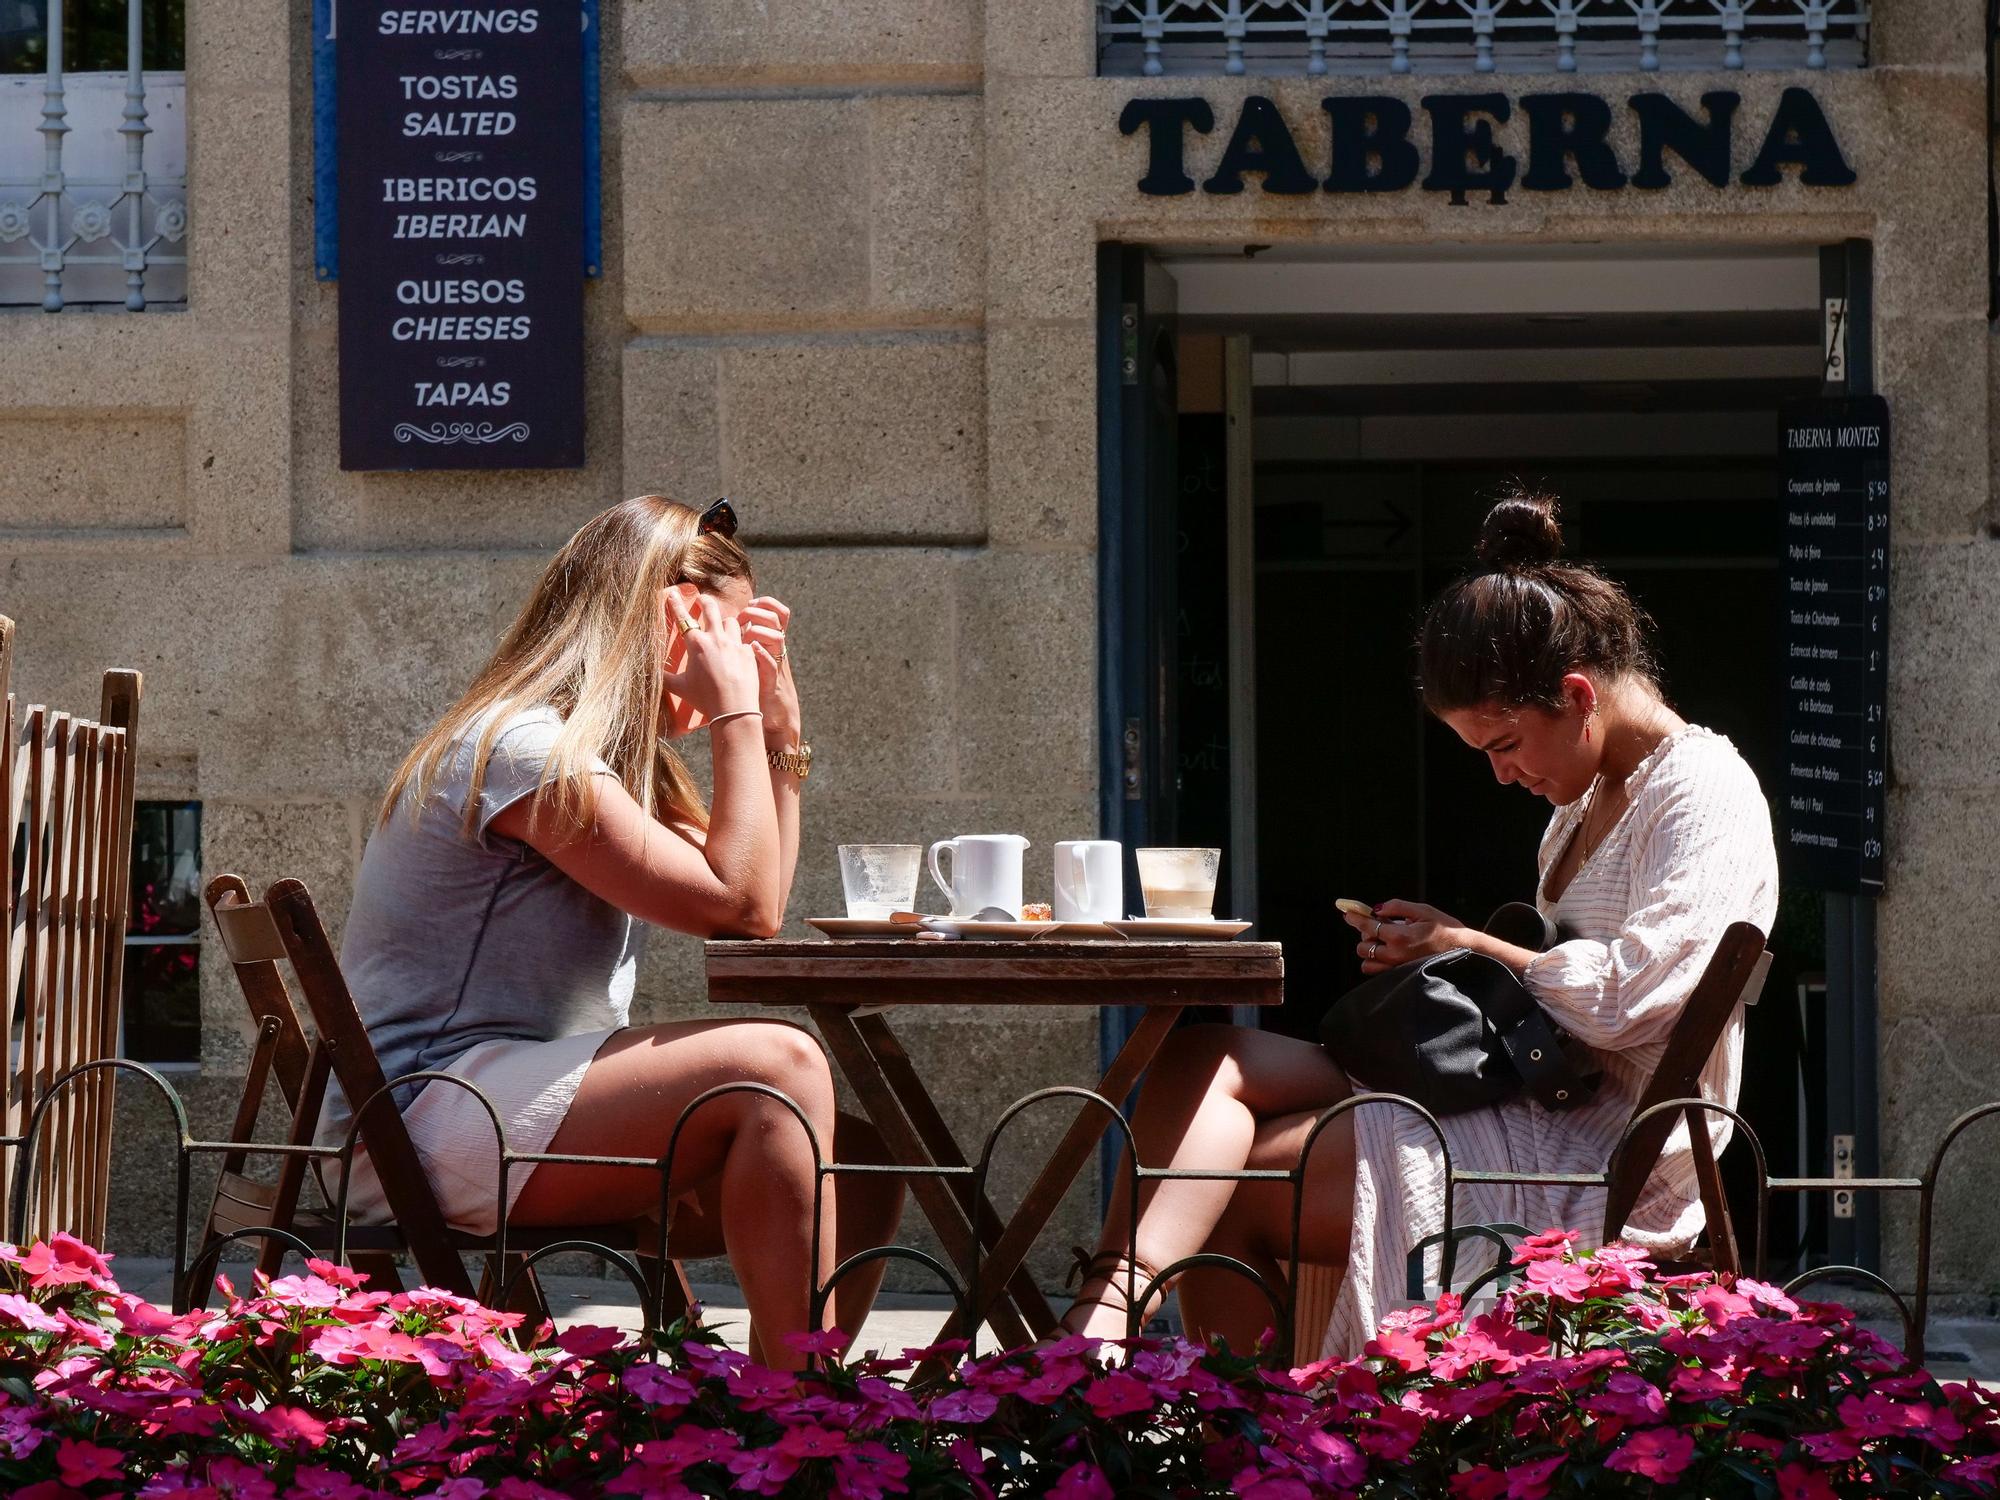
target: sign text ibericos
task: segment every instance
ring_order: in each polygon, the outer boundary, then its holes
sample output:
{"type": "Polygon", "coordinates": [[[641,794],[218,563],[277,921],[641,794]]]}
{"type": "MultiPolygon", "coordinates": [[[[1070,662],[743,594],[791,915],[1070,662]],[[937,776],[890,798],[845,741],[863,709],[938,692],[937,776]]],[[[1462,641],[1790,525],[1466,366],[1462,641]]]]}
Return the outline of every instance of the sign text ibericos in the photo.
{"type": "Polygon", "coordinates": [[[583,109],[580,0],[438,0],[428,5],[386,0],[343,0],[337,40],[341,276],[339,318],[342,468],[351,470],[570,467],[583,462],[582,253],[583,109]]]}
{"type": "MultiPolygon", "coordinates": [[[[1613,145],[1613,107],[1599,95],[1576,92],[1533,94],[1514,99],[1502,93],[1433,94],[1418,101],[1427,121],[1420,127],[1408,102],[1389,96],[1335,96],[1324,99],[1316,125],[1293,127],[1270,98],[1246,97],[1215,166],[1198,184],[1206,194],[1243,193],[1246,175],[1257,175],[1264,193],[1282,195],[1395,193],[1419,186],[1462,204],[1475,192],[1500,205],[1512,189],[1549,193],[1581,185],[1600,190],[1668,188],[1681,172],[1692,172],[1713,185],[1777,186],[1791,168],[1806,186],[1847,186],[1857,180],[1821,107],[1810,90],[1786,88],[1768,121],[1739,130],[1740,94],[1723,91],[1705,93],[1696,113],[1660,92],[1634,94],[1626,103],[1636,122],[1637,153],[1628,168],[1613,145]],[[1738,136],[1757,143],[1755,153],[1739,165],[1738,136]],[[1309,167],[1301,139],[1319,147],[1317,166],[1309,167]]],[[[1190,193],[1198,186],[1188,161],[1190,137],[1212,135],[1217,123],[1212,105],[1202,97],[1140,97],[1126,103],[1118,123],[1124,135],[1147,131],[1150,157],[1138,189],[1154,197],[1190,193]]]]}

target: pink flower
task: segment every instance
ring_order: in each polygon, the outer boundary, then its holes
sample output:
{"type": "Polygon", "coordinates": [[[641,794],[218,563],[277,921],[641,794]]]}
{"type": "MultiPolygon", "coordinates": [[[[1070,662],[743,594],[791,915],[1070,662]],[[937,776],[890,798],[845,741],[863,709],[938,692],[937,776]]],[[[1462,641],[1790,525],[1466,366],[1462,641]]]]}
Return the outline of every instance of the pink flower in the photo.
{"type": "MultiPolygon", "coordinates": [[[[836,1500],[884,1500],[888,1494],[904,1492],[910,1468],[909,1460],[878,1443],[868,1442],[857,1445],[835,1461],[833,1491],[836,1500]]],[[[975,1478],[972,1482],[976,1491],[991,1492],[975,1478]]]]}
{"type": "Polygon", "coordinates": [[[1384,1331],[1368,1342],[1364,1348],[1364,1357],[1388,1360],[1407,1372],[1426,1370],[1429,1357],[1423,1339],[1407,1333],[1384,1331]]]}
{"type": "Polygon", "coordinates": [[[1636,1430],[1604,1461],[1607,1468],[1641,1475],[1658,1483],[1671,1483],[1692,1463],[1695,1443],[1687,1434],[1668,1428],[1656,1427],[1636,1430]]]}
{"type": "Polygon", "coordinates": [[[0,1317],[27,1331],[57,1333],[63,1332],[65,1326],[61,1320],[45,1311],[37,1304],[16,1293],[0,1293],[0,1317]]]}
{"type": "Polygon", "coordinates": [[[1564,1454],[1549,1459],[1513,1466],[1506,1470],[1506,1500],[1545,1500],[1551,1487],[1554,1474],[1565,1460],[1564,1454]]]}
{"type": "Polygon", "coordinates": [[[999,1409],[1000,1396],[984,1391],[957,1390],[949,1392],[931,1401],[928,1408],[928,1414],[932,1421],[957,1425],[972,1425],[984,1422],[999,1409]]]}
{"type": "Polygon", "coordinates": [[[745,1364],[724,1376],[725,1389],[752,1411],[765,1409],[796,1393],[798,1386],[798,1376],[770,1370],[756,1364],[745,1364]]]}
{"type": "Polygon", "coordinates": [[[562,1491],[549,1488],[524,1478],[511,1476],[501,1480],[490,1492],[494,1500],[574,1500],[562,1491]]]}
{"type": "Polygon", "coordinates": [[[1456,1500],[1504,1500],[1509,1485],[1505,1475],[1487,1465],[1477,1465],[1450,1476],[1449,1493],[1456,1500]]]}
{"type": "Polygon", "coordinates": [[[1100,1420],[1109,1420],[1122,1416],[1151,1411],[1155,1409],[1155,1398],[1147,1383],[1121,1371],[1114,1371],[1092,1383],[1085,1393],[1085,1402],[1100,1420]]]}
{"type": "Polygon", "coordinates": [[[316,1466],[300,1467],[296,1472],[288,1496],[288,1500],[368,1500],[375,1492],[328,1468],[316,1466]]]}
{"type": "Polygon", "coordinates": [[[1590,1294],[1596,1279],[1591,1269],[1584,1263],[1542,1258],[1528,1261],[1524,1279],[1526,1292],[1544,1294],[1556,1300],[1579,1304],[1590,1294]]]}
{"type": "Polygon", "coordinates": [[[846,1333],[836,1328],[810,1332],[792,1332],[782,1335],[782,1341],[788,1347],[803,1354],[819,1356],[837,1356],[847,1347],[850,1341],[846,1333]]]}
{"type": "Polygon", "coordinates": [[[444,1480],[433,1493],[437,1500],[482,1500],[488,1493],[488,1488],[482,1481],[469,1477],[459,1477],[444,1480]]]}
{"type": "Polygon", "coordinates": [[[675,1430],[669,1438],[641,1444],[641,1457],[648,1463],[671,1468],[676,1472],[703,1462],[723,1462],[740,1449],[740,1441],[734,1433],[721,1429],[683,1425],[675,1430]]]}
{"type": "Polygon", "coordinates": [[[786,1429],[776,1445],[778,1450],[798,1460],[832,1459],[845,1452],[850,1445],[845,1433],[815,1424],[806,1424],[786,1429]]]}
{"type": "Polygon", "coordinates": [[[258,1410],[241,1407],[233,1408],[230,1414],[243,1425],[277,1447],[298,1450],[318,1447],[324,1444],[328,1431],[327,1424],[305,1409],[280,1405],[258,1410]]]}
{"type": "Polygon", "coordinates": [[[70,1439],[63,1439],[58,1447],[57,1458],[58,1470],[63,1484],[80,1489],[97,1482],[113,1482],[122,1479],[126,1455],[121,1450],[70,1439]]]}
{"type": "Polygon", "coordinates": [[[1676,1370],[1671,1382],[1672,1393],[1676,1399],[1692,1402],[1701,1402],[1735,1395],[1742,1390],[1742,1381],[1722,1370],[1683,1366],[1676,1370]]]}
{"type": "Polygon", "coordinates": [[[1839,1404],[1838,1415],[1843,1428],[1860,1440],[1897,1437],[1928,1424],[1929,1408],[1903,1405],[1877,1394],[1871,1393],[1862,1398],[1848,1397],[1839,1404]]]}
{"type": "Polygon", "coordinates": [[[1114,1500],[1114,1492],[1102,1470],[1090,1462],[1079,1462],[1065,1471],[1047,1493],[1050,1500],[1114,1500]]]}
{"type": "Polygon", "coordinates": [[[1734,1283],[1734,1290],[1758,1305],[1788,1317],[1795,1315],[1800,1311],[1799,1304],[1777,1287],[1749,1278],[1738,1277],[1734,1283]]]}
{"type": "Polygon", "coordinates": [[[1659,1390],[1648,1379],[1629,1371],[1615,1371],[1608,1376],[1602,1392],[1586,1398],[1580,1403],[1587,1411],[1633,1423],[1658,1422],[1665,1417],[1665,1401],[1659,1390]]]}
{"type": "Polygon", "coordinates": [[[1578,1231],[1552,1229],[1526,1237],[1519,1243],[1511,1262],[1516,1265],[1526,1265],[1540,1261],[1563,1258],[1580,1238],[1578,1231]]]}
{"type": "Polygon", "coordinates": [[[624,1340],[624,1334],[619,1329],[592,1325],[577,1325],[562,1332],[554,1341],[557,1347],[574,1356],[581,1358],[593,1358],[618,1347],[624,1340]]]}
{"type": "Polygon", "coordinates": [[[1430,1360],[1430,1373],[1441,1379],[1458,1379],[1477,1365],[1488,1364],[1494,1373],[1510,1373],[1520,1368],[1531,1357],[1546,1354],[1549,1346],[1545,1337],[1517,1326],[1509,1319],[1489,1312],[1472,1320],[1461,1333],[1446,1339],[1443,1350],[1430,1360]]]}
{"type": "Polygon", "coordinates": [[[47,1243],[36,1242],[19,1264],[34,1288],[81,1284],[100,1290],[111,1290],[107,1258],[66,1232],[58,1231],[47,1243]]]}
{"type": "Polygon", "coordinates": [[[1823,1464],[1838,1464],[1860,1457],[1861,1447],[1854,1434],[1844,1431],[1804,1434],[1799,1440],[1813,1458],[1823,1464]]]}
{"type": "Polygon", "coordinates": [[[1232,1488],[1244,1500],[1314,1500],[1314,1490],[1299,1478],[1279,1475],[1256,1478],[1254,1469],[1239,1476],[1232,1488]]]}
{"type": "Polygon", "coordinates": [[[358,1291],[366,1285],[367,1278],[360,1273],[344,1265],[318,1258],[309,1258],[306,1263],[308,1270],[322,1280],[358,1291]]]}
{"type": "Polygon", "coordinates": [[[878,1376],[863,1376],[856,1381],[856,1394],[866,1402],[869,1418],[875,1422],[912,1421],[921,1419],[921,1410],[915,1400],[902,1388],[894,1385],[878,1376]]]}
{"type": "Polygon", "coordinates": [[[1837,1500],[1837,1493],[1830,1482],[1821,1471],[1792,1462],[1781,1467],[1776,1476],[1780,1500],[1837,1500]]]}
{"type": "Polygon", "coordinates": [[[234,1458],[220,1457],[210,1459],[206,1472],[207,1483],[226,1500],[276,1500],[276,1485],[257,1468],[234,1458]]]}
{"type": "Polygon", "coordinates": [[[627,1367],[622,1373],[621,1382],[625,1389],[650,1406],[677,1411],[693,1403],[697,1395],[696,1387],[682,1375],[656,1363],[642,1362],[627,1367]]]}

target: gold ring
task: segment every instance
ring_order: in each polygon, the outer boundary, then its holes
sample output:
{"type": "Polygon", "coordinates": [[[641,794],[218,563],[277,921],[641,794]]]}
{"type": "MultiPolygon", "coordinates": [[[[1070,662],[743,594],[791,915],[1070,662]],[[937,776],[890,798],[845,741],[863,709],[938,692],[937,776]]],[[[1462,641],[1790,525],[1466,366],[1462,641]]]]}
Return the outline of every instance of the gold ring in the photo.
{"type": "Polygon", "coordinates": [[[678,622],[683,633],[696,633],[705,629],[703,622],[694,618],[687,618],[678,622]]]}

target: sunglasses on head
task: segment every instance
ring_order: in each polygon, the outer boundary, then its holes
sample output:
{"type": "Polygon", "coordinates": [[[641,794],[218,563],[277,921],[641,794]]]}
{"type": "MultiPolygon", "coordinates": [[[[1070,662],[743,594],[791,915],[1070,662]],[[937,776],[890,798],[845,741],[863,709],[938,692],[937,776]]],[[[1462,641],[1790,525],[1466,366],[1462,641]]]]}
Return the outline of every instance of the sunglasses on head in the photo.
{"type": "Polygon", "coordinates": [[[698,529],[701,534],[717,534],[725,538],[734,538],[738,528],[738,517],[730,501],[726,498],[719,498],[700,514],[698,529]]]}

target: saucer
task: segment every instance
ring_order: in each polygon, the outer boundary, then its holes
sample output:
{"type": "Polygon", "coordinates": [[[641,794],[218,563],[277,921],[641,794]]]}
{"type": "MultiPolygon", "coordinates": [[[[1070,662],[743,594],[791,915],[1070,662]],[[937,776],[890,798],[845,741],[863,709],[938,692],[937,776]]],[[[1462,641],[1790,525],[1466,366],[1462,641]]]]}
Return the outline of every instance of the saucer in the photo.
{"type": "Polygon", "coordinates": [[[1106,924],[1128,939],[1140,941],[1215,941],[1233,939],[1249,929],[1252,924],[1248,921],[1219,919],[1155,918],[1130,918],[1106,924]]]}
{"type": "Polygon", "coordinates": [[[833,917],[806,919],[807,924],[831,939],[846,940],[914,937],[924,930],[916,923],[898,923],[880,919],[833,917]]]}

